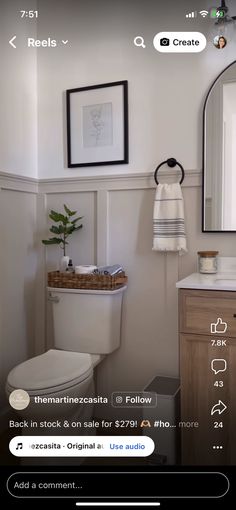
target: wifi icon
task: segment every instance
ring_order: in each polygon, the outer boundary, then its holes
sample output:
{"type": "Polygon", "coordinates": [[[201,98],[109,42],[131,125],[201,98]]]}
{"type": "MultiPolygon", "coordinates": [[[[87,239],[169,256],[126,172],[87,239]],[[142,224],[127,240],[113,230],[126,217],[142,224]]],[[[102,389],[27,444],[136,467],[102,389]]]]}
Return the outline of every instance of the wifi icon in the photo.
{"type": "Polygon", "coordinates": [[[205,10],[201,10],[203,11],[199,11],[199,14],[204,18],[208,15],[209,11],[205,10]]]}

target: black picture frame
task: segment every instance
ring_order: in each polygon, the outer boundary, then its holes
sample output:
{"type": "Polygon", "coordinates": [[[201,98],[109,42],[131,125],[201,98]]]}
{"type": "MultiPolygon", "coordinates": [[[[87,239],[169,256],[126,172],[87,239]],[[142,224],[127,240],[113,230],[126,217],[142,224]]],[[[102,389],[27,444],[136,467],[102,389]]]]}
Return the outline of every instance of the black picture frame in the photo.
{"type": "Polygon", "coordinates": [[[128,80],[112,82],[66,90],[67,140],[67,148],[68,168],[111,165],[126,164],[129,162],[128,131],[128,80]]]}

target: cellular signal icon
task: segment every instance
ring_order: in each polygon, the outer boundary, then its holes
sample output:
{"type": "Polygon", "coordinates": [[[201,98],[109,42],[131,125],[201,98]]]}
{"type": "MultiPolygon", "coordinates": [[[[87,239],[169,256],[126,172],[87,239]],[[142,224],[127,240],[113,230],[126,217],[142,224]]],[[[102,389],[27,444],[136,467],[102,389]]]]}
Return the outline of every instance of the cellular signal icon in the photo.
{"type": "Polygon", "coordinates": [[[191,13],[186,14],[186,18],[193,18],[197,17],[197,12],[192,11],[191,13]]]}

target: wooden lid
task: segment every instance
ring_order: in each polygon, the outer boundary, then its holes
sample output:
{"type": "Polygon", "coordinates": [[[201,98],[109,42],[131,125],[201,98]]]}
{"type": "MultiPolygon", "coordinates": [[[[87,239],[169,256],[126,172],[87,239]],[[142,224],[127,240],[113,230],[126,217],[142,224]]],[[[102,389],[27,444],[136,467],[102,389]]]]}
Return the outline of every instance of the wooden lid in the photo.
{"type": "Polygon", "coordinates": [[[214,257],[220,252],[216,251],[199,251],[196,253],[202,257],[214,257]]]}

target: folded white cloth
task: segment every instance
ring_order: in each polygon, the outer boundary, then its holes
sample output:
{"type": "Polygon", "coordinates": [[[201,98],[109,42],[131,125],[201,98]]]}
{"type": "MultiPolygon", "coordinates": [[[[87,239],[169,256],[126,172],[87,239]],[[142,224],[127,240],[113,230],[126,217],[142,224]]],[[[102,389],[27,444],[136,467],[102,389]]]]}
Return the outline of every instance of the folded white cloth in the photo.
{"type": "Polygon", "coordinates": [[[187,252],[184,216],[184,207],[181,187],[179,183],[175,183],[171,184],[158,184],[156,191],[154,204],[153,217],[153,250],[162,251],[177,251],[181,255],[187,252]]]}
{"type": "Polygon", "coordinates": [[[95,274],[100,274],[100,275],[104,274],[105,275],[113,275],[124,272],[124,269],[118,264],[114,264],[116,265],[108,266],[103,266],[97,267],[94,271],[95,274]]]}

